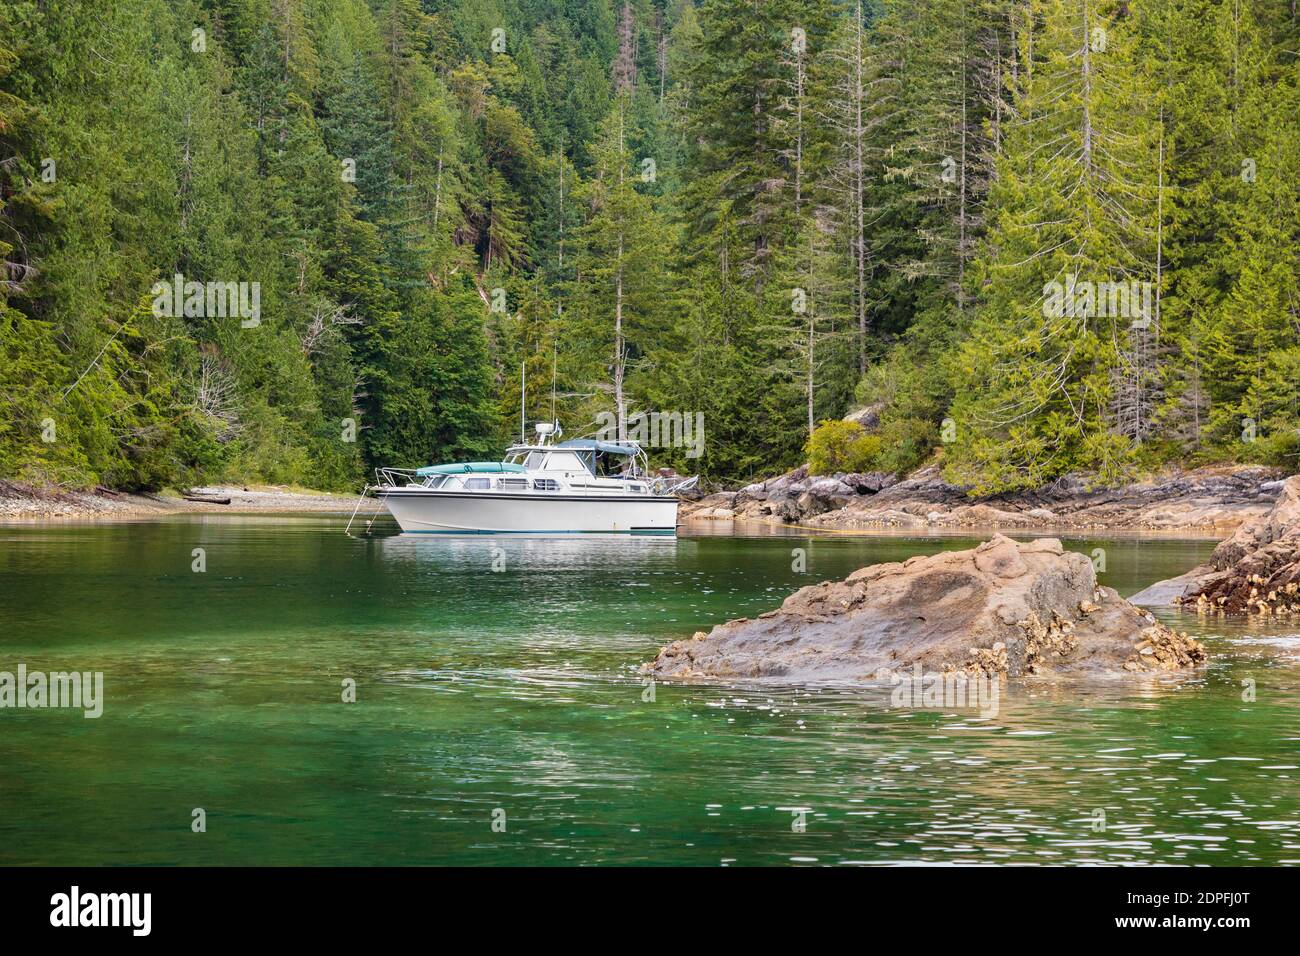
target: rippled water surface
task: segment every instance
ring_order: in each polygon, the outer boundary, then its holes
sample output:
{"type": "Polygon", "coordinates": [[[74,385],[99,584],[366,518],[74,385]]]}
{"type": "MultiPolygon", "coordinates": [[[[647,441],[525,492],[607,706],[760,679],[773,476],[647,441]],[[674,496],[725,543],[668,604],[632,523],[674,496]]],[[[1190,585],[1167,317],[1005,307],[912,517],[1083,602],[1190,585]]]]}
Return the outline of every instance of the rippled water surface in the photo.
{"type": "MultiPolygon", "coordinates": [[[[1257,627],[1165,615],[1205,640],[1214,661],[1198,678],[1163,683],[1009,684],[996,715],[890,710],[888,686],[848,689],[644,685],[635,668],[666,642],[728,619],[769,610],[796,588],[871,563],[973,544],[962,538],[731,536],[529,538],[404,536],[349,539],[339,518],[193,517],[108,525],[0,526],[0,669],[104,671],[106,705],[98,721],[69,710],[0,710],[0,864],[718,864],[1095,863],[1272,864],[1300,862],[1300,623],[1257,627]],[[193,809],[206,811],[207,832],[191,832],[193,809]],[[205,549],[206,573],[192,571],[193,548],[205,549]],[[795,573],[793,548],[806,550],[807,573],[795,573]],[[344,680],[356,680],[356,703],[341,701],[344,680]]],[[[1066,539],[1071,550],[1105,549],[1104,580],[1125,594],[1191,567],[1211,551],[1213,541],[1066,539]]]]}

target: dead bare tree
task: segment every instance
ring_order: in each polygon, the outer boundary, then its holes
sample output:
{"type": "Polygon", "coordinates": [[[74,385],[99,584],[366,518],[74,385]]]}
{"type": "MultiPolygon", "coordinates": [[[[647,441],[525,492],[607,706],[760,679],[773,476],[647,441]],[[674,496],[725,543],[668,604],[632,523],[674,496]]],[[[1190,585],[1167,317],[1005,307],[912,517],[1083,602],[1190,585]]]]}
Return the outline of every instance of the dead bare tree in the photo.
{"type": "Polygon", "coordinates": [[[310,356],[318,352],[339,327],[362,324],[361,318],[349,314],[347,305],[337,305],[324,299],[315,301],[311,318],[302,335],[301,344],[304,353],[310,356]]]}
{"type": "Polygon", "coordinates": [[[217,441],[223,443],[231,441],[242,433],[243,427],[238,410],[237,385],[234,373],[215,347],[204,347],[200,360],[199,374],[193,385],[191,405],[195,412],[212,430],[217,441]]]}

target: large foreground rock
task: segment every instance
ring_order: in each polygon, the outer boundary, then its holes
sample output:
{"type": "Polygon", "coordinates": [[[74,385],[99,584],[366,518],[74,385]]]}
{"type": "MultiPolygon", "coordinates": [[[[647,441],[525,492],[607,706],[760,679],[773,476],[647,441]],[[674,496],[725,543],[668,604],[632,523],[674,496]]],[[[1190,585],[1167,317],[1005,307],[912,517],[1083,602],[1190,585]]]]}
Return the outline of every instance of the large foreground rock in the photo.
{"type": "Polygon", "coordinates": [[[1300,478],[1298,474],[1287,479],[1273,508],[1260,518],[1242,524],[1233,535],[1217,546],[1209,562],[1179,577],[1158,583],[1133,596],[1132,602],[1152,606],[1171,604],[1192,605],[1212,613],[1300,614],[1300,478]]]}
{"type": "Polygon", "coordinates": [[[919,664],[926,671],[991,676],[1123,674],[1191,668],[1205,659],[1199,643],[1162,625],[1106,587],[1098,587],[1092,562],[1083,555],[1065,552],[1057,539],[1040,539],[1021,545],[999,534],[976,549],[916,557],[905,562],[874,565],[854,572],[847,580],[805,587],[788,598],[778,611],[727,623],[665,647],[645,669],[658,677],[673,679],[779,678],[790,681],[849,681],[881,679],[919,664]]]}

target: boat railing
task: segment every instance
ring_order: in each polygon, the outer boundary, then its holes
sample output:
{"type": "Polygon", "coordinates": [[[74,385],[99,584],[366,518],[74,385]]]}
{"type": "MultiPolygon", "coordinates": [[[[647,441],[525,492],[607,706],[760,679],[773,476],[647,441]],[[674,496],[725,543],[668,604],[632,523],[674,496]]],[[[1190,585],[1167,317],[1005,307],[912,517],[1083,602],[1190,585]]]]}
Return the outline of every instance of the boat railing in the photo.
{"type": "Polygon", "coordinates": [[[377,487],[402,487],[403,485],[418,484],[419,476],[415,469],[409,469],[390,467],[376,467],[375,471],[377,487]]]}
{"type": "Polygon", "coordinates": [[[661,477],[655,478],[651,486],[654,494],[663,496],[676,495],[694,488],[699,480],[699,475],[687,477],[661,477]]]}
{"type": "MultiPolygon", "coordinates": [[[[618,476],[607,476],[629,481],[645,482],[653,494],[664,496],[680,494],[695,487],[699,480],[699,476],[682,477],[678,476],[664,476],[652,477],[642,474],[626,474],[618,476]]],[[[399,488],[411,485],[421,485],[425,482],[415,469],[388,467],[377,467],[375,470],[376,482],[374,486],[368,486],[368,490],[399,488]]]]}

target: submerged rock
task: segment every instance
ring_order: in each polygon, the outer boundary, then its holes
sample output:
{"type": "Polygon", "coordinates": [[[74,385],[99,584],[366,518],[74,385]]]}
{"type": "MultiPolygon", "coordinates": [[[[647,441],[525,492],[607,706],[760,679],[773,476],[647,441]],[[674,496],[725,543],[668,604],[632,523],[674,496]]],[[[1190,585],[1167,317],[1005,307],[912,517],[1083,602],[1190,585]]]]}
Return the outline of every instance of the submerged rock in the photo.
{"type": "Polygon", "coordinates": [[[1287,479],[1273,508],[1267,514],[1241,525],[1233,535],[1217,546],[1209,562],[1179,577],[1158,583],[1133,596],[1132,602],[1149,605],[1172,604],[1190,605],[1208,613],[1249,614],[1300,614],[1300,474],[1287,479]]]}
{"type": "Polygon", "coordinates": [[[807,586],[789,597],[779,610],[725,624],[663,648],[645,670],[658,677],[670,679],[774,678],[790,681],[853,681],[883,679],[919,664],[925,670],[987,676],[1096,675],[1175,670],[1197,665],[1206,657],[1200,643],[1165,626],[1121,598],[1112,588],[1098,586],[1092,562],[1083,555],[1065,552],[1056,538],[1019,544],[999,534],[976,549],[915,557],[905,562],[874,565],[856,571],[845,580],[807,586]]]}
{"type": "Polygon", "coordinates": [[[1207,565],[1202,565],[1174,578],[1158,582],[1130,596],[1128,600],[1135,605],[1147,607],[1162,607],[1180,604],[1184,598],[1195,595],[1208,583],[1221,575],[1207,565]]]}

